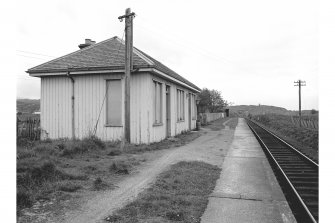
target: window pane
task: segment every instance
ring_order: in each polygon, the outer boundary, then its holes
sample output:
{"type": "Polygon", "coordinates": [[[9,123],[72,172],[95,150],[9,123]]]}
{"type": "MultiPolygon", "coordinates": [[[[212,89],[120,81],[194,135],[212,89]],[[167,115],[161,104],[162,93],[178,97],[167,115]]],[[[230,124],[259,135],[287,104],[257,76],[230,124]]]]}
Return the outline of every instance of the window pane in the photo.
{"type": "Polygon", "coordinates": [[[122,107],[121,94],[122,96],[121,87],[121,80],[108,80],[106,85],[107,89],[107,103],[107,124],[110,125],[121,126],[122,124],[122,107]]]}
{"type": "Polygon", "coordinates": [[[182,114],[181,115],[183,121],[184,119],[184,104],[185,106],[184,99],[184,93],[182,90],[181,99],[182,107],[181,105],[182,111],[181,109],[182,114]]]}
{"type": "Polygon", "coordinates": [[[162,84],[158,82],[154,81],[153,80],[154,88],[154,107],[153,105],[154,110],[153,115],[154,113],[154,123],[162,123],[162,84]]]}

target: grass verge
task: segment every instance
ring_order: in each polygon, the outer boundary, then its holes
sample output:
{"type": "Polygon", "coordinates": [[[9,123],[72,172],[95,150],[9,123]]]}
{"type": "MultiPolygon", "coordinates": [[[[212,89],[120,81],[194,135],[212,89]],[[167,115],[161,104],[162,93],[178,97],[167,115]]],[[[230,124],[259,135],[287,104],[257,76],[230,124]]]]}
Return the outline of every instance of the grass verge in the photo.
{"type": "Polygon", "coordinates": [[[75,140],[65,139],[38,141],[34,142],[26,139],[17,139],[17,205],[18,215],[20,215],[22,209],[31,207],[36,201],[43,200],[49,200],[60,197],[65,194],[70,197],[74,194],[84,193],[89,190],[94,191],[105,190],[113,188],[114,181],[125,175],[130,174],[137,166],[146,161],[146,157],[144,152],[171,148],[183,145],[191,141],[200,136],[199,132],[186,132],[172,139],[167,139],[157,143],[153,143],[149,145],[126,145],[125,149],[121,151],[119,142],[105,142],[95,137],[89,137],[82,140],[75,140]]]}
{"type": "Polygon", "coordinates": [[[107,217],[105,220],[111,222],[187,222],[200,222],[200,219],[206,208],[208,201],[208,197],[213,190],[220,173],[220,168],[203,162],[193,161],[195,162],[180,162],[174,165],[168,170],[159,175],[157,181],[149,188],[140,194],[137,199],[116,212],[112,215],[107,217]]]}

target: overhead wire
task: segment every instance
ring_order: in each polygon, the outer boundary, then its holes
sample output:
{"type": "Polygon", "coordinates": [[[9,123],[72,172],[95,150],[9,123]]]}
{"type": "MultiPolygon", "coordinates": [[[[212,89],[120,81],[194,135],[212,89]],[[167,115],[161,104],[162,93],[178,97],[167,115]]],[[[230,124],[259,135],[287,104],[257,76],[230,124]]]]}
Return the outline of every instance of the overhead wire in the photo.
{"type": "MultiPolygon", "coordinates": [[[[203,48],[196,44],[196,48],[190,46],[188,41],[179,36],[177,40],[175,39],[173,40],[165,35],[162,34],[156,31],[154,31],[147,26],[142,24],[137,24],[136,28],[137,27],[141,27],[152,33],[154,33],[158,34],[158,35],[171,43],[180,45],[181,46],[190,49],[194,52],[195,52],[199,53],[208,58],[211,58],[217,60],[217,61],[231,64],[232,66],[241,71],[244,73],[246,72],[250,74],[251,73],[257,75],[258,75],[256,72],[252,71],[244,66],[237,64],[231,60],[226,58],[226,57],[219,56],[206,49],[203,48]],[[184,42],[183,42],[179,40],[184,40],[184,42]]],[[[141,15],[137,17],[139,18],[137,19],[142,20],[146,23],[147,23],[146,19],[141,16],[141,15]]],[[[162,30],[160,26],[155,26],[155,30],[159,29],[162,30]]],[[[152,21],[149,22],[152,23],[152,21]]]]}
{"type": "Polygon", "coordinates": [[[57,57],[49,55],[39,53],[31,52],[31,51],[17,50],[18,52],[32,54],[43,56],[55,58],[57,57]]]}
{"type": "Polygon", "coordinates": [[[37,57],[24,55],[18,54],[16,54],[16,55],[28,58],[36,59],[43,60],[49,60],[49,59],[37,57]]]}

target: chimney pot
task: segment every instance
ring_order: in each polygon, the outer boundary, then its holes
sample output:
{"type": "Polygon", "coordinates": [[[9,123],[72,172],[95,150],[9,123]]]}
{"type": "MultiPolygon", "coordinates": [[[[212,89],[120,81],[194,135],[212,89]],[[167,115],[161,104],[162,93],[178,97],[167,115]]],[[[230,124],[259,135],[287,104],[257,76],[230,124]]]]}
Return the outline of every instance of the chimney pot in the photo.
{"type": "Polygon", "coordinates": [[[92,39],[85,39],[85,43],[83,44],[78,45],[79,48],[82,49],[91,45],[95,44],[97,42],[90,40],[92,39]]]}

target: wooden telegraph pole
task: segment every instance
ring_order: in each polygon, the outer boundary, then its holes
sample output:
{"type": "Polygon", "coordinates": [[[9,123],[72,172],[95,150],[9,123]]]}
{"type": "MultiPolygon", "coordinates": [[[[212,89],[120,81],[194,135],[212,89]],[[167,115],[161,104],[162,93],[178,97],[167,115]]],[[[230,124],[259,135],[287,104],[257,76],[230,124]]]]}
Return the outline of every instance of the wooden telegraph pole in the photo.
{"type": "Polygon", "coordinates": [[[304,81],[299,80],[294,82],[296,85],[293,86],[299,86],[299,124],[300,128],[302,126],[301,123],[301,86],[306,86],[305,81],[304,81]]]}
{"type": "Polygon", "coordinates": [[[125,12],[125,15],[117,17],[122,22],[124,18],[125,20],[125,96],[124,111],[125,117],[124,115],[125,120],[124,135],[123,146],[125,141],[129,143],[130,141],[130,84],[131,72],[133,68],[133,57],[132,59],[133,51],[133,17],[135,17],[135,13],[131,12],[131,8],[127,8],[125,12]]]}

